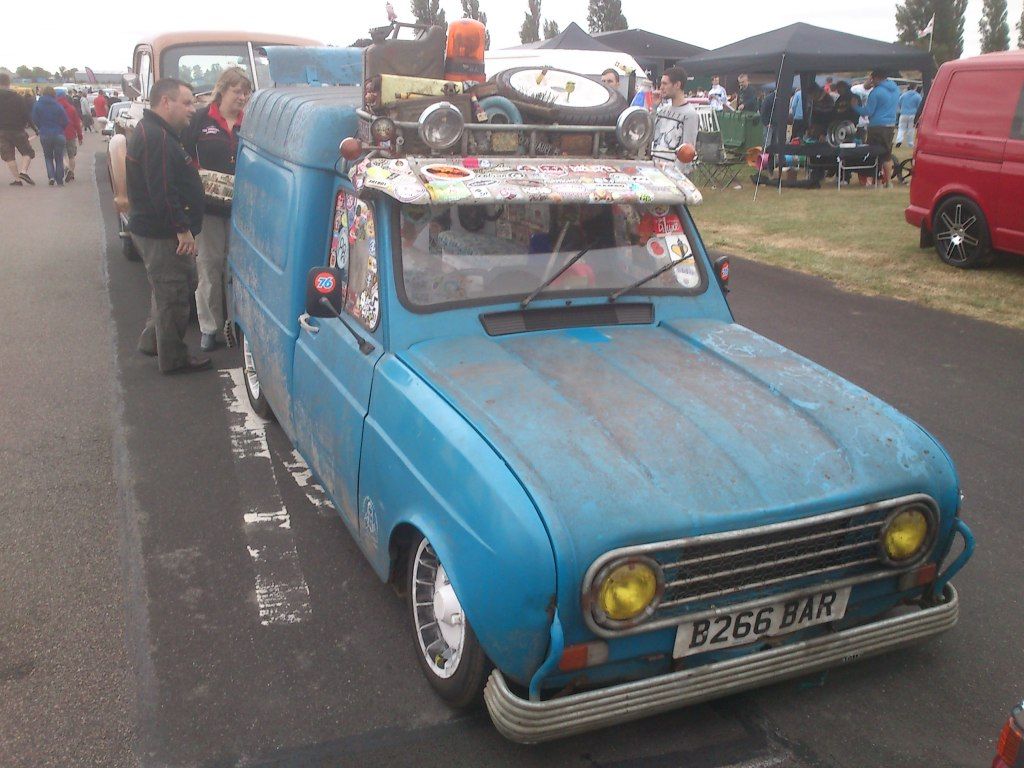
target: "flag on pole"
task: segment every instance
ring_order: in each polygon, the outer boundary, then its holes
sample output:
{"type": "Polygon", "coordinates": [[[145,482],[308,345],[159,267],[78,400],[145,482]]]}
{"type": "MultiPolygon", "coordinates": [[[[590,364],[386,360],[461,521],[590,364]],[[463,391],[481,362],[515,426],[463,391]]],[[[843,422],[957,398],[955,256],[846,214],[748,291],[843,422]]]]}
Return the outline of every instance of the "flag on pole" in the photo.
{"type": "Polygon", "coordinates": [[[98,81],[93,71],[90,67],[85,67],[85,71],[87,76],[87,79],[90,84],[97,84],[98,81]]]}
{"type": "Polygon", "coordinates": [[[920,39],[926,36],[933,34],[935,18],[934,12],[933,15],[926,26],[918,33],[917,37],[920,39]]]}

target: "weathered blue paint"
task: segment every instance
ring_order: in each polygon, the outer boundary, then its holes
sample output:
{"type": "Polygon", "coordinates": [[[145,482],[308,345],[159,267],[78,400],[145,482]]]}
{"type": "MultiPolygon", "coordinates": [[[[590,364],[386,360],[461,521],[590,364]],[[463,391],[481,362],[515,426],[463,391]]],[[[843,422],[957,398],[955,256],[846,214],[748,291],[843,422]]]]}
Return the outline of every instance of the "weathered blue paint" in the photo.
{"type": "MultiPolygon", "coordinates": [[[[959,518],[959,484],[950,458],[930,434],[869,393],[734,322],[701,241],[692,242],[703,283],[694,296],[628,295],[619,301],[651,303],[655,319],[648,325],[577,328],[488,337],[480,322],[480,313],[515,309],[515,304],[417,312],[402,303],[396,280],[399,245],[393,233],[397,202],[373,198],[381,322],[373,332],[353,324],[374,352],[364,355],[337,319],[317,319],[318,335],[299,330],[307,270],[327,262],[334,194],[352,188],[337,168],[337,143],[355,132],[356,88],[275,89],[258,93],[247,113],[236,183],[231,252],[233,318],[251,340],[265,392],[286,433],[324,484],[362,550],[382,580],[391,577],[404,531],[416,529],[429,539],[443,562],[478,638],[497,668],[533,693],[566,685],[575,675],[557,672],[562,646],[594,639],[582,616],[580,591],[584,572],[610,549],[792,520],[914,493],[929,494],[940,508],[939,533],[930,560],[942,562],[959,531],[966,548],[942,577],[944,583],[970,556],[974,541],[959,518]]],[[[674,627],[608,640],[609,663],[585,672],[590,683],[656,674],[670,669],[674,627]]],[[[854,587],[845,622],[863,621],[921,593],[921,587],[902,593],[896,576],[854,587]]],[[[688,664],[756,653],[755,645],[693,657],[688,664]]],[[[789,642],[826,631],[816,627],[786,638],[789,642]]],[[[564,302],[541,297],[532,307],[564,306],[564,302]]],[[[602,303],[603,297],[574,298],[574,304],[602,303]]]]}

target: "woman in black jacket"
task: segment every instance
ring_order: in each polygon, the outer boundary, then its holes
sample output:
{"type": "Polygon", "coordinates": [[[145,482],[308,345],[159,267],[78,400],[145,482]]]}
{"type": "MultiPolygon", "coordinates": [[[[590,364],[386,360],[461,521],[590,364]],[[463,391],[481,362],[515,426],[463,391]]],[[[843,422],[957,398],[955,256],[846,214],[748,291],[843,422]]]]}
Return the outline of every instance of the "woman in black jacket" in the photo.
{"type": "MultiPolygon", "coordinates": [[[[252,84],[242,68],[232,67],[222,73],[213,89],[213,103],[197,111],[183,138],[183,145],[201,170],[234,176],[239,133],[245,107],[252,91],[252,84]]],[[[210,192],[214,185],[207,183],[207,198],[202,230],[197,238],[198,252],[196,261],[198,276],[196,295],[197,313],[202,334],[200,347],[206,352],[217,345],[217,333],[224,325],[224,281],[230,224],[230,202],[222,197],[211,197],[210,192]]]]}

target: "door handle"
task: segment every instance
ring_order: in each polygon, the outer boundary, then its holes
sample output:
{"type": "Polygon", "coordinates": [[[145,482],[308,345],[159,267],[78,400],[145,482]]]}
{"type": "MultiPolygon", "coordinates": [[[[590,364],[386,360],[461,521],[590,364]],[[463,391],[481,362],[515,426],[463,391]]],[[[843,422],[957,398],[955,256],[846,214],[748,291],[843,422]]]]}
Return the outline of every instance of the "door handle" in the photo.
{"type": "Polygon", "coordinates": [[[302,329],[313,335],[319,334],[319,327],[311,322],[312,318],[308,313],[303,313],[297,318],[302,329]]]}

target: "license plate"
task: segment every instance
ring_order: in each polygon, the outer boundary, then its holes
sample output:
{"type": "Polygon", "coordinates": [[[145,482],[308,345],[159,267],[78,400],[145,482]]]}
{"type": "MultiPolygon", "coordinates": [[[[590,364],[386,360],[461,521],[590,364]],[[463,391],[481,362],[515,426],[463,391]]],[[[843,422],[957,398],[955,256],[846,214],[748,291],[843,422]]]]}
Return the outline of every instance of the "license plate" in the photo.
{"type": "Polygon", "coordinates": [[[769,637],[791,633],[812,626],[840,619],[844,616],[850,592],[850,587],[789,599],[757,608],[746,609],[681,624],[677,630],[673,651],[674,658],[747,644],[769,637]]]}

